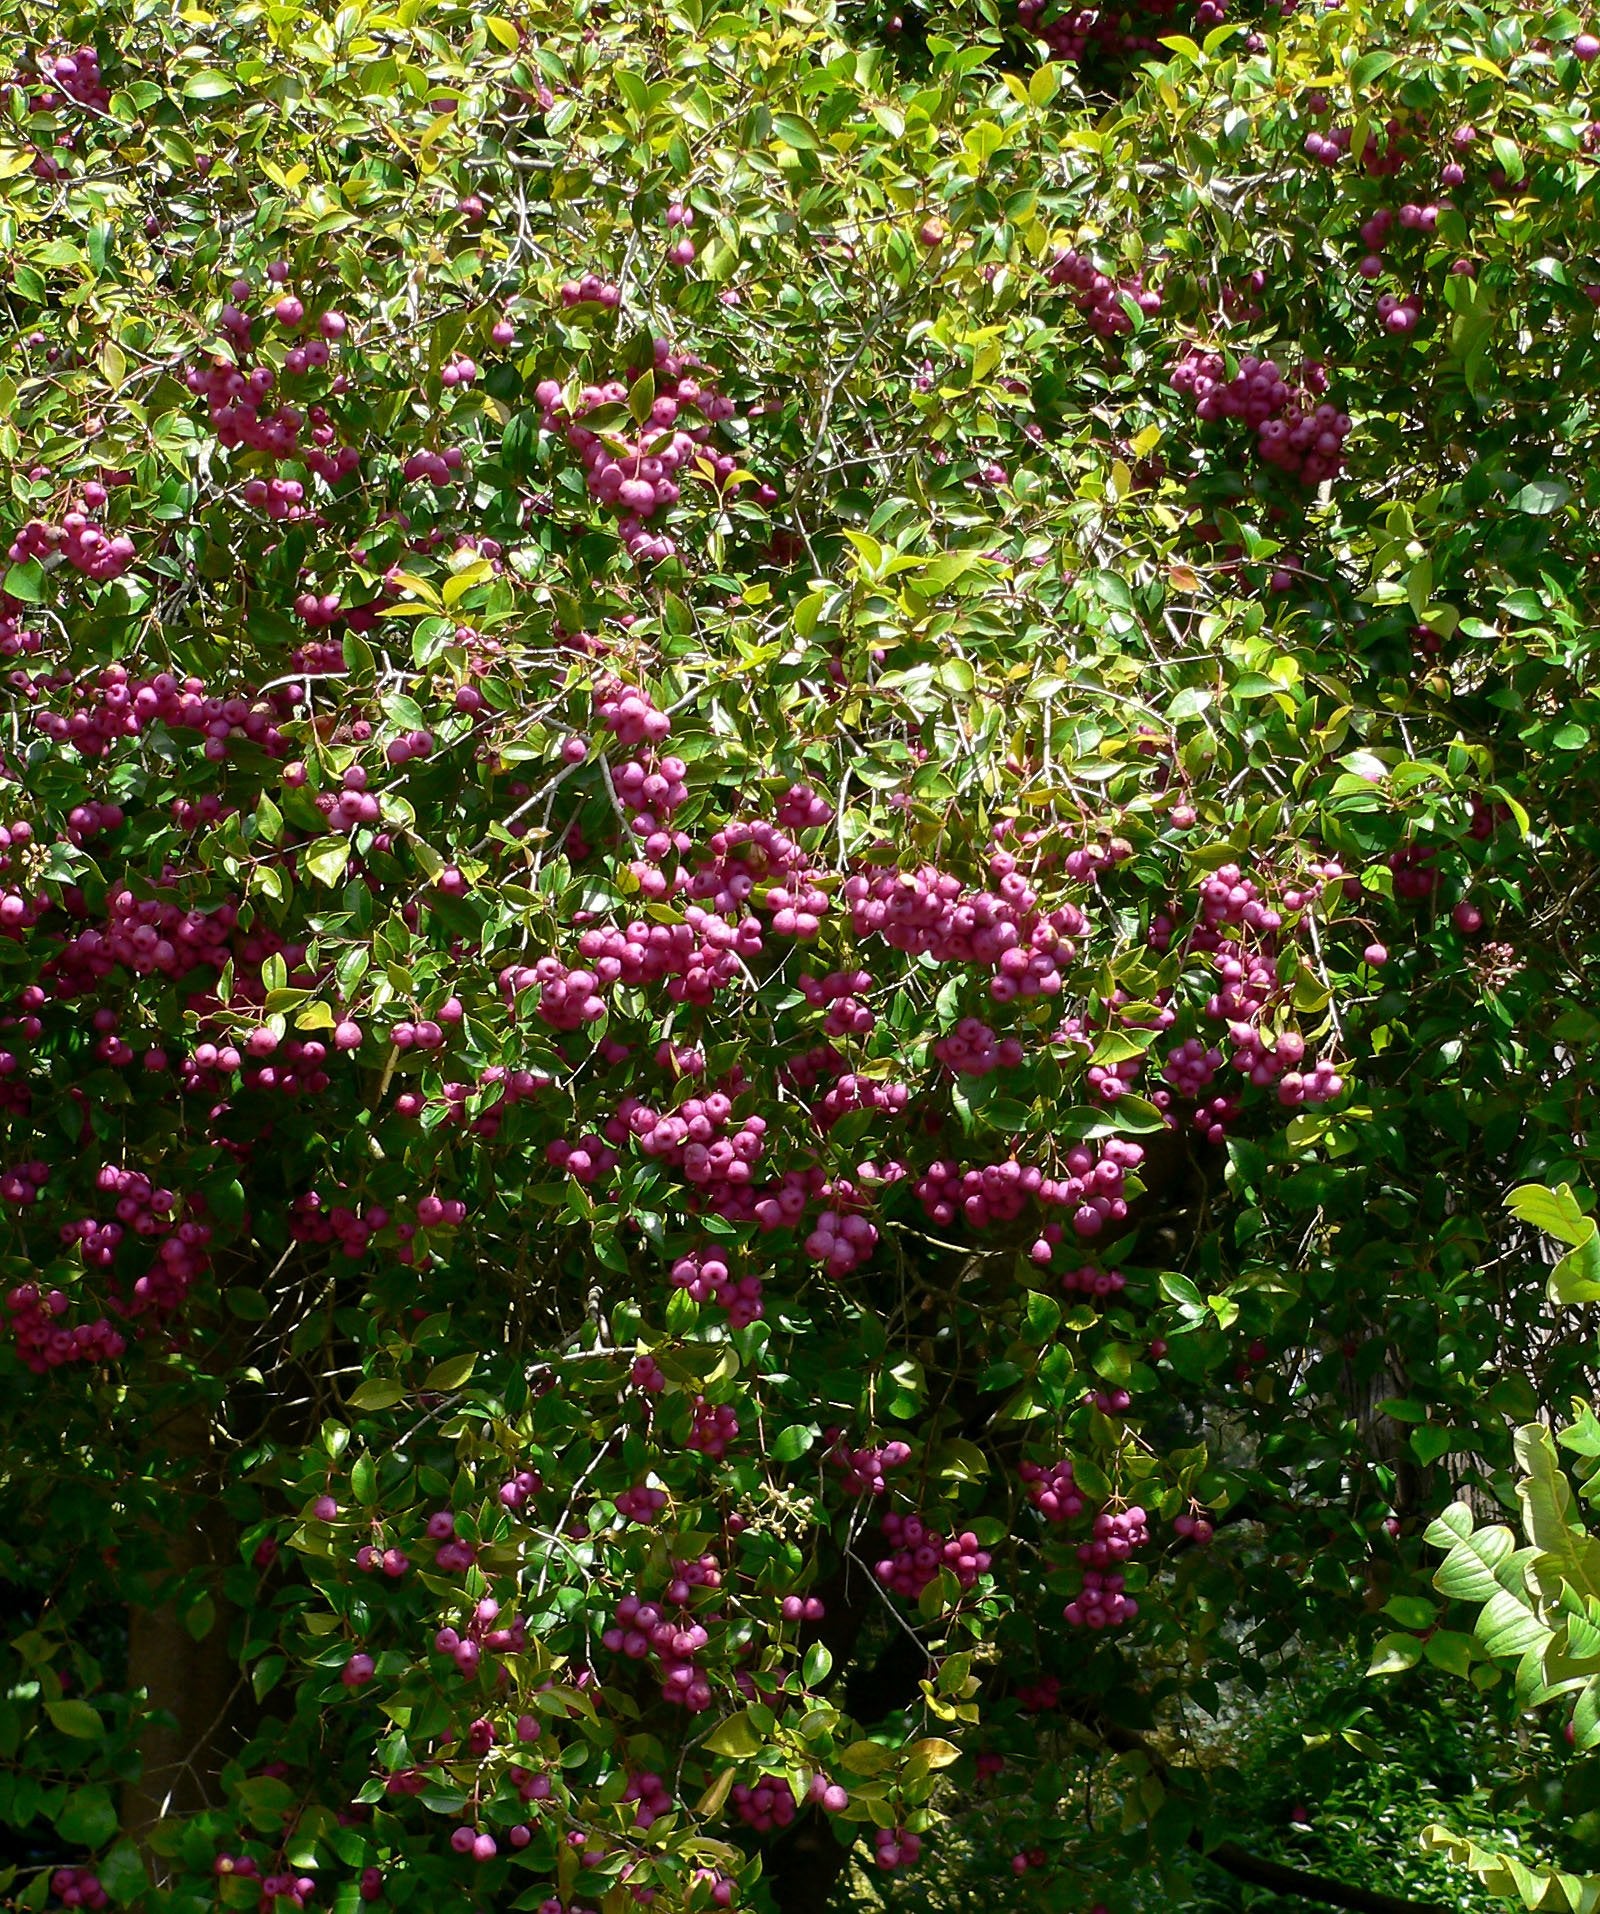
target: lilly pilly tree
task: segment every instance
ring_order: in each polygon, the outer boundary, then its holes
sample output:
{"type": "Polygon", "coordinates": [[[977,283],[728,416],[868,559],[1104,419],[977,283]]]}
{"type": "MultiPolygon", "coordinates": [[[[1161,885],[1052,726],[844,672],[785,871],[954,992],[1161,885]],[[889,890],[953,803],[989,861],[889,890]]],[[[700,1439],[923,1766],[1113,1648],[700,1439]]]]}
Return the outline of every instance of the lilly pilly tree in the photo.
{"type": "Polygon", "coordinates": [[[1191,42],[1118,97],[1077,57],[1018,74],[1011,25],[929,20],[913,46],[852,19],[680,7],[654,15],[291,8],[100,15],[28,44],[7,98],[7,734],[0,949],[8,1567],[21,1615],[0,1731],[22,1906],[825,1907],[852,1853],[893,1876],[962,1815],[1017,1887],[1128,1909],[1203,1865],[1343,1906],[1405,1903],[1216,1842],[1182,1724],[1308,1632],[1370,1632],[1366,1610],[1423,1585],[1419,1522],[1449,1500],[1446,1453],[1503,1468],[1520,1403],[1483,1373],[1539,1300],[1475,1285],[1506,1180],[1569,1160],[1592,849],[1584,592],[1590,318],[1569,202],[1587,179],[1583,60],[1450,13],[1462,57],[1441,69],[1415,23],[1339,13],[1191,42]],[[1397,194],[1412,297],[1365,312],[1397,194]],[[1063,1760],[1037,1783],[1016,1761],[1045,1732],[1063,1760]],[[1091,1767],[1112,1818],[1064,1814],[1091,1767]],[[1366,223],[1348,282],[1325,264],[1366,223]]]}

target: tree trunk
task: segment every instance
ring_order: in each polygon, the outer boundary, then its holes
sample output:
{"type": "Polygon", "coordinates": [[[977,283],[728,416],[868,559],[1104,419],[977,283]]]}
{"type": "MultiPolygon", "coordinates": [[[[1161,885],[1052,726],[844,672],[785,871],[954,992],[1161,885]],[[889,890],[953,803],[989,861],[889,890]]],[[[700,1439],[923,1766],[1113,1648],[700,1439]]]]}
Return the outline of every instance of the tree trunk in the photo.
{"type": "Polygon", "coordinates": [[[237,1528],[215,1501],[216,1479],[206,1412],[195,1410],[163,1431],[161,1463],[171,1499],[157,1535],[164,1558],[160,1569],[146,1580],[146,1597],[130,1606],[127,1679],[130,1693],[146,1697],[139,1741],[142,1773],[123,1790],[123,1830],[142,1841],[165,1815],[191,1813],[219,1801],[218,1781],[232,1709],[241,1681],[229,1649],[231,1615],[221,1596],[221,1571],[236,1558],[237,1528]],[[201,1592],[209,1594],[215,1612],[207,1633],[197,1642],[184,1619],[201,1592]]]}
{"type": "Polygon", "coordinates": [[[849,1850],[834,1838],[826,1815],[813,1808],[803,1814],[768,1851],[764,1861],[764,1873],[781,1914],[829,1914],[835,1888],[848,1860],[849,1850]]]}

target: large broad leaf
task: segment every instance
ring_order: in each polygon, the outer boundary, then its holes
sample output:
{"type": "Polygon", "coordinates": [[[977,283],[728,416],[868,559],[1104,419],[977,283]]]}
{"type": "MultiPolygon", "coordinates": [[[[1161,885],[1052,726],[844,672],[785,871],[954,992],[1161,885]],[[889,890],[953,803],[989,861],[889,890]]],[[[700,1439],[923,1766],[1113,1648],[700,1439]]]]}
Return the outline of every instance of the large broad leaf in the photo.
{"type": "Polygon", "coordinates": [[[1585,1214],[1569,1186],[1564,1183],[1553,1188],[1529,1183],[1514,1190],[1506,1203],[1514,1215],[1568,1246],[1568,1252],[1553,1268],[1547,1287],[1550,1299],[1560,1305],[1577,1306],[1600,1300],[1600,1234],[1594,1218],[1585,1214]]]}
{"type": "Polygon", "coordinates": [[[1556,1869],[1531,1866],[1514,1854],[1490,1850],[1437,1824],[1424,1828],[1421,1838],[1424,1849],[1445,1855],[1471,1871],[1490,1892],[1520,1900],[1525,1908],[1543,1914],[1594,1914],[1600,1907],[1600,1879],[1571,1875],[1556,1869]]]}
{"type": "Polygon", "coordinates": [[[1496,1659],[1525,1656],[1530,1650],[1542,1651],[1554,1632],[1541,1618],[1526,1597],[1521,1598],[1504,1589],[1497,1589],[1479,1614],[1474,1631],[1488,1653],[1496,1659]]]}
{"type": "Polygon", "coordinates": [[[1499,1525],[1474,1530],[1471,1510],[1460,1503],[1452,1505],[1425,1533],[1429,1544],[1450,1551],[1433,1578],[1435,1587],[1448,1598],[1482,1604],[1503,1587],[1521,1587],[1514,1537],[1509,1528],[1499,1525]]]}
{"type": "MultiPolygon", "coordinates": [[[[1514,1434],[1515,1454],[1524,1474],[1517,1491],[1523,1507],[1525,1532],[1542,1554],[1536,1569],[1552,1568],[1562,1584],[1574,1590],[1581,1598],[1600,1598],[1600,1544],[1573,1523],[1573,1495],[1558,1460],[1551,1434],[1542,1424],[1527,1424],[1514,1434]]],[[[1540,1578],[1540,1592],[1554,1599],[1560,1590],[1548,1586],[1549,1575],[1540,1578]]]]}

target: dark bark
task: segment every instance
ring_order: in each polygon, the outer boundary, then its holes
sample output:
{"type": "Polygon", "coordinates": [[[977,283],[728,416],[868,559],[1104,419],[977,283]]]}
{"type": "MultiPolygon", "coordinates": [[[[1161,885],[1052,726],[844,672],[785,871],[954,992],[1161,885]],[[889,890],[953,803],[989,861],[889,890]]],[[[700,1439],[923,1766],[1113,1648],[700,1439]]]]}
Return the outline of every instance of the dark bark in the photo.
{"type": "MultiPolygon", "coordinates": [[[[124,1830],[137,1837],[148,1833],[164,1814],[189,1814],[220,1800],[215,1780],[223,1759],[223,1738],[238,1685],[238,1672],[228,1652],[227,1615],[221,1610],[208,1635],[198,1643],[190,1635],[175,1604],[167,1602],[158,1606],[132,1608],[129,1627],[128,1680],[132,1692],[145,1691],[148,1716],[140,1732],[141,1778],[128,1786],[124,1799],[124,1830]]],[[[211,1561],[207,1536],[195,1534],[170,1537],[173,1570],[196,1568],[211,1561]]]]}

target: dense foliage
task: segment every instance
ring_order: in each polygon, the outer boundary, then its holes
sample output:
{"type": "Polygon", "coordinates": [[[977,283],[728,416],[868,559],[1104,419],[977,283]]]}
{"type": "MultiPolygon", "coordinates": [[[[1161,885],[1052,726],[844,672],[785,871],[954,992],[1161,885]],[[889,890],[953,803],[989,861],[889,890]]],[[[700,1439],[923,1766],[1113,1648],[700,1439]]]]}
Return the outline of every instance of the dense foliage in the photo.
{"type": "Polygon", "coordinates": [[[1597,968],[1593,529],[1600,515],[1593,37],[1577,15],[1444,3],[1139,10],[730,5],[186,4],[109,0],[13,27],[0,154],[0,431],[10,551],[0,583],[0,1375],[5,1378],[0,1806],[18,1907],[807,1908],[849,1904],[852,1866],[997,1897],[1126,1913],[1237,1885],[1380,1910],[1470,1876],[1388,1839],[1309,1850],[1281,1826],[1245,1827],[1216,1749],[1335,1643],[1455,1720],[1458,1675],[1509,1716],[1537,1694],[1500,1678],[1495,1643],[1435,1603],[1426,1527],[1452,1503],[1514,1506],[1515,1429],[1591,1387],[1587,1325],[1548,1302],[1535,1224],[1501,1206],[1513,1184],[1594,1183],[1587,1119],[1597,968]]]}

